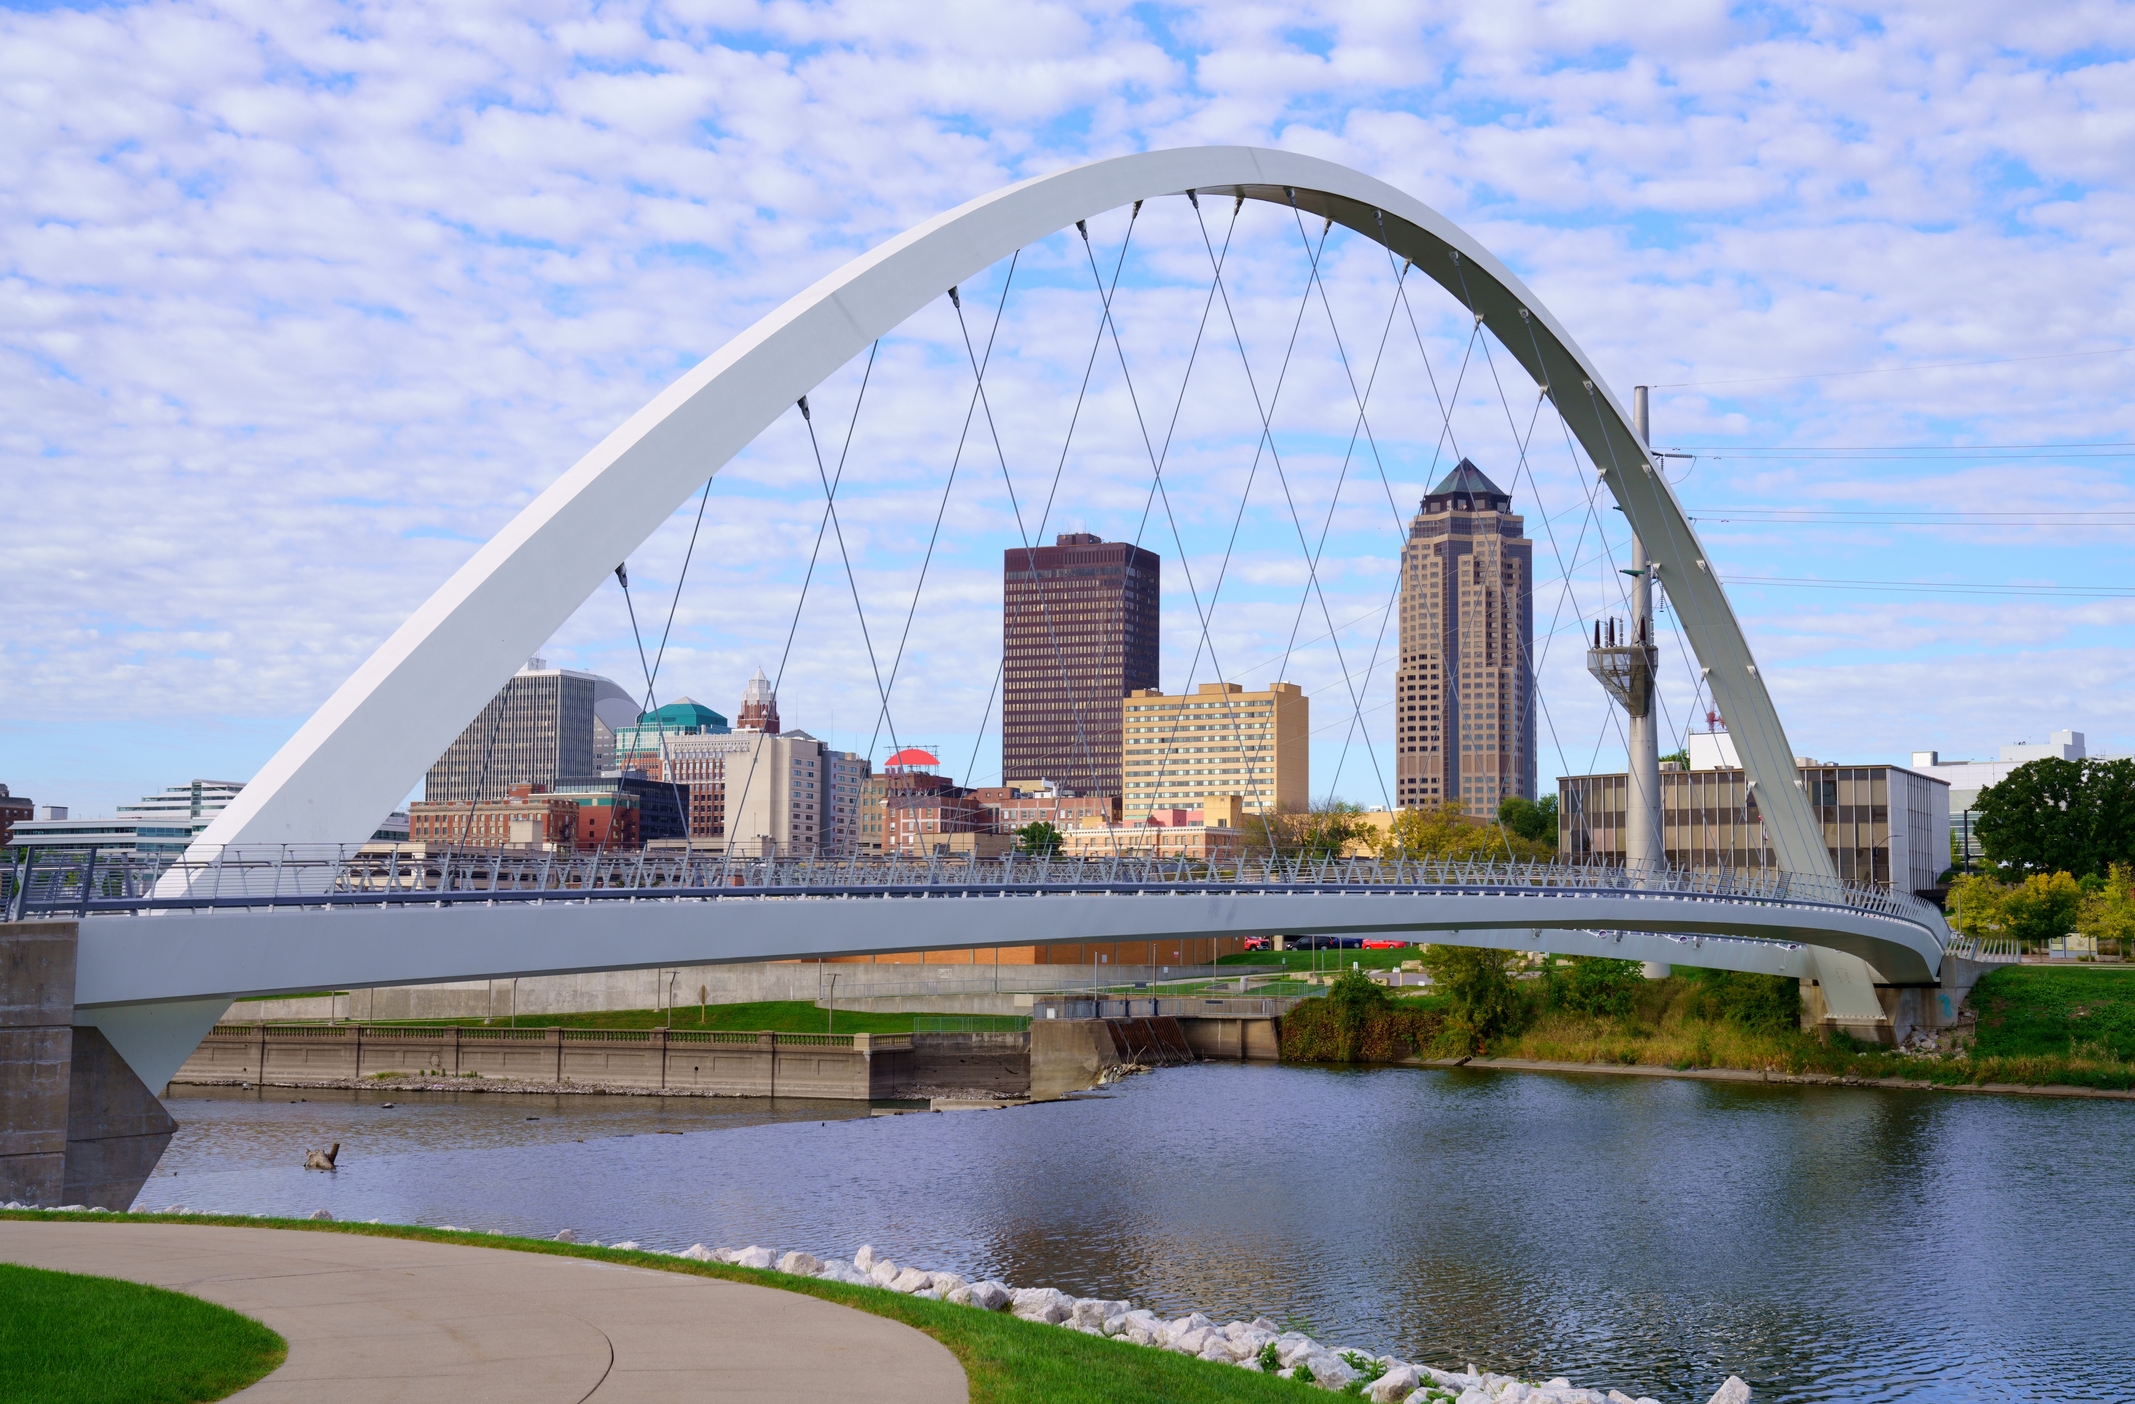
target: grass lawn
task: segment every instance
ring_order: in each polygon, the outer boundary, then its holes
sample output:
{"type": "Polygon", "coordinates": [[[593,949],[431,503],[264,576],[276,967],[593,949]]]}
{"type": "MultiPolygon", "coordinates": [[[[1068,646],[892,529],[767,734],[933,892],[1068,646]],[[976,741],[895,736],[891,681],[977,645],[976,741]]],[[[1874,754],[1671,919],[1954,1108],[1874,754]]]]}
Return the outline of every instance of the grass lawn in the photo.
{"type": "MultiPolygon", "coordinates": [[[[810,1295],[905,1323],[941,1341],[956,1356],[966,1372],[973,1404],[1270,1404],[1304,1404],[1329,1397],[1312,1386],[1033,1322],[972,1308],[780,1273],[544,1241],[394,1226],[232,1217],[95,1216],[117,1233],[133,1222],[160,1221],[355,1233],[464,1244],[485,1249],[567,1255],[726,1279],[810,1295]]],[[[215,1395],[89,1394],[9,1394],[58,1404],[207,1399],[215,1395]]],[[[0,1217],[78,1219],[88,1216],[9,1211],[0,1217]]],[[[221,1309],[179,1298],[212,1312],[221,1309]]]]}
{"type": "Polygon", "coordinates": [[[7,1399],[48,1404],[189,1404],[222,1399],[254,1382],[282,1363],[287,1351],[283,1339],[257,1321],[195,1297],[135,1283],[0,1263],[0,1391],[7,1399]]]}
{"type": "Polygon", "coordinates": [[[1983,976],[1971,994],[1972,1007],[1980,1013],[1975,1052],[1985,1056],[2024,1057],[2088,1054],[2135,1062],[2135,970],[2069,964],[2065,966],[2004,966],[1983,976]]]}

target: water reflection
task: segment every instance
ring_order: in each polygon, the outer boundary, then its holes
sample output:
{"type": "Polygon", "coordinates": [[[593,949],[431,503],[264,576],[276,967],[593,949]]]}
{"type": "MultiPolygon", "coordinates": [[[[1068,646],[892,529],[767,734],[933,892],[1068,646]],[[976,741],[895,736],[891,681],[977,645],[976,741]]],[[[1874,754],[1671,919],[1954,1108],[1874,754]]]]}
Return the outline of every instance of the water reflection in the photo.
{"type": "Polygon", "coordinates": [[[1131,1080],[1103,1098],[1015,1111],[872,1118],[854,1104],[692,1099],[260,1092],[181,1096],[171,1106],[183,1125],[148,1199],[205,1207],[467,1225],[546,1235],[558,1228],[667,1246],[756,1242],[846,1254],[865,1240],[900,1260],[1225,1317],[1265,1314],[1371,1349],[1699,1401],[1730,1371],[1753,1381],[1761,1400],[2119,1399],[2133,1362],[2117,1328],[2135,1304],[2135,1231],[2121,1206],[2134,1186],[2124,1105],[1621,1078],[1204,1065],[1131,1080]],[[304,1147],[343,1141],[342,1170],[330,1176],[297,1169],[304,1147]]]}

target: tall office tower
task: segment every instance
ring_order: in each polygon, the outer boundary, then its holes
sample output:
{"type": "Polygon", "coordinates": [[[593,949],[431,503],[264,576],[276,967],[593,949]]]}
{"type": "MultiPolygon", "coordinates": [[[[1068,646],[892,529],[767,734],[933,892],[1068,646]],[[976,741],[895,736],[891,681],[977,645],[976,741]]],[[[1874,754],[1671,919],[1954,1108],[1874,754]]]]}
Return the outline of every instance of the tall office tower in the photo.
{"type": "Polygon", "coordinates": [[[1160,558],[1148,550],[1085,533],[1060,534],[1052,547],[1014,548],[1004,552],[1004,663],[1002,717],[1002,782],[1011,785],[1047,781],[1078,794],[1121,794],[1121,700],[1131,692],[1157,686],[1160,609],[1160,558]]]}
{"type": "Polygon", "coordinates": [[[1537,740],[1533,673],[1532,547],[1507,495],[1465,458],[1423,500],[1403,552],[1399,670],[1395,682],[1397,806],[1430,808],[1454,800],[1471,816],[1493,817],[1505,796],[1536,797],[1537,740]]]}
{"type": "Polygon", "coordinates": [[[457,803],[501,798],[521,784],[551,788],[557,780],[596,777],[613,763],[613,721],[603,721],[602,712],[616,720],[636,715],[636,705],[619,685],[600,675],[546,667],[545,659],[533,658],[500,691],[427,772],[424,792],[427,801],[457,803]]]}

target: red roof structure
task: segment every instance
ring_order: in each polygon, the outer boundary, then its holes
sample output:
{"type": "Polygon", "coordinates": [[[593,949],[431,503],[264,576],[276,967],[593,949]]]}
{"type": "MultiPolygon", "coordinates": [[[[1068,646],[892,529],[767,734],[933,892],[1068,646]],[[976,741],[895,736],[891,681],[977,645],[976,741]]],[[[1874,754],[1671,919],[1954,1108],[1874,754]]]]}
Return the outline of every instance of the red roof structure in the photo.
{"type": "Polygon", "coordinates": [[[932,769],[940,764],[937,757],[922,749],[915,747],[908,747],[893,754],[884,763],[885,771],[932,769]]]}

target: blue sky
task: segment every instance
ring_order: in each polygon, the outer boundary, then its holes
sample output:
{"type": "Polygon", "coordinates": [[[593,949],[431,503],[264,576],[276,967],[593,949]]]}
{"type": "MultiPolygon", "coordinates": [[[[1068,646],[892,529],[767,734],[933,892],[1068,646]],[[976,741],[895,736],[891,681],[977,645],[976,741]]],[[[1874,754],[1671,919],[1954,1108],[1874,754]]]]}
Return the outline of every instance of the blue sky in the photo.
{"type": "MultiPolygon", "coordinates": [[[[969,4],[126,5],[0,9],[0,460],[8,489],[0,668],[0,782],[87,814],[190,777],[245,778],[475,546],[666,382],[795,291],[902,228],[1008,181],[1116,152],[1219,141],[1283,146],[1346,162],[1439,207],[1520,271],[1622,393],[1653,383],[1655,430],[1763,662],[1797,751],[1837,760],[1902,760],[1916,746],[1967,756],[2073,725],[2099,749],[2131,749],[2128,542],[2135,525],[2135,268],[2135,6],[1630,4],[1094,6],[969,4]]],[[[1066,455],[1061,442],[1098,326],[1089,262],[1072,232],[1037,245],[965,287],[975,329],[1004,309],[989,394],[1003,442],[962,434],[972,380],[945,300],[882,343],[839,491],[852,581],[830,543],[793,625],[822,499],[803,425],[789,413],[714,482],[689,577],[674,599],[695,502],[631,559],[640,616],[677,619],[658,690],[731,710],[753,669],[780,670],[786,721],[881,758],[892,728],[983,783],[996,765],[999,566],[1061,478],[1044,534],[1085,527],[1165,556],[1165,684],[1291,676],[1315,699],[1314,790],[1377,803],[1390,776],[1383,620],[1401,520],[1455,445],[1515,492],[1539,548],[1546,778],[1617,763],[1621,742],[1578,656],[1576,628],[1613,604],[1623,534],[1521,374],[1430,284],[1405,289],[1376,247],[1334,231],[1314,291],[1305,247],[1321,233],[1267,207],[1208,211],[1238,328],[1219,310],[1184,376],[1211,269],[1192,210],[1174,199],[1146,207],[1121,270],[1120,353],[1104,345],[1066,455]],[[1150,498],[1134,403],[1177,410],[1168,512],[1150,498]],[[1270,386],[1298,335],[1263,463],[1246,375],[1270,386]],[[886,660],[910,628],[885,727],[865,642],[886,660]],[[1337,348],[1375,380],[1360,442],[1337,348]],[[912,596],[937,512],[944,525],[916,608],[912,596]],[[1315,584],[1297,544],[1326,534],[1315,584]]],[[[604,588],[549,643],[550,660],[643,684],[620,594],[604,588]]],[[[827,453],[841,446],[862,370],[850,365],[813,397],[827,453]]],[[[1703,708],[1673,640],[1668,718],[1679,733],[1703,708]]],[[[1121,211],[1091,221],[1092,252],[1108,278],[1128,223],[1121,211]]]]}

